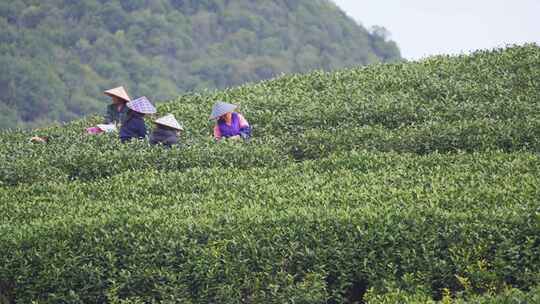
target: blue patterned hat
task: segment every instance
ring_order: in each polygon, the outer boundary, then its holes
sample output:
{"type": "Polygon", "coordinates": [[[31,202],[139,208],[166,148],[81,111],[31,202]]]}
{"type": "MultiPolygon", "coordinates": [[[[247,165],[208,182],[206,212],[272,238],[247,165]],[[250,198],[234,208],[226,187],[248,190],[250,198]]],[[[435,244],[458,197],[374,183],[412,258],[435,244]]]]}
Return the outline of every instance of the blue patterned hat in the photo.
{"type": "Polygon", "coordinates": [[[136,112],[144,114],[153,114],[157,112],[156,109],[145,96],[143,96],[131,101],[127,103],[127,107],[136,112]]]}
{"type": "Polygon", "coordinates": [[[229,112],[233,112],[238,106],[233,104],[227,103],[220,101],[218,101],[213,107],[212,112],[210,116],[210,119],[217,119],[223,115],[229,112]]]}

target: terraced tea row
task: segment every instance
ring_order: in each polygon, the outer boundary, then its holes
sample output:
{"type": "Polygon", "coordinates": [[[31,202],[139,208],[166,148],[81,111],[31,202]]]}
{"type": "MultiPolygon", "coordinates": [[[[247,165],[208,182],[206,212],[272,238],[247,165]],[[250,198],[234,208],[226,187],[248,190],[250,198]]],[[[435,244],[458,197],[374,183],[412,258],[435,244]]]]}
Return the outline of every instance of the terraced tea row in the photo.
{"type": "Polygon", "coordinates": [[[116,298],[147,302],[172,300],[190,303],[227,302],[286,302],[292,299],[313,303],[360,300],[360,296],[367,287],[383,293],[391,286],[422,289],[430,296],[439,297],[444,287],[456,292],[463,288],[457,276],[467,278],[475,292],[501,290],[507,286],[530,287],[540,281],[538,185],[540,180],[538,155],[528,153],[493,153],[416,156],[411,154],[361,152],[337,155],[321,160],[292,164],[279,168],[258,168],[230,170],[196,168],[183,172],[140,171],[130,172],[92,182],[55,182],[3,188],[0,193],[2,222],[0,237],[0,253],[5,259],[0,272],[20,301],[38,300],[51,303],[61,299],[86,302],[114,302],[116,298]]]}

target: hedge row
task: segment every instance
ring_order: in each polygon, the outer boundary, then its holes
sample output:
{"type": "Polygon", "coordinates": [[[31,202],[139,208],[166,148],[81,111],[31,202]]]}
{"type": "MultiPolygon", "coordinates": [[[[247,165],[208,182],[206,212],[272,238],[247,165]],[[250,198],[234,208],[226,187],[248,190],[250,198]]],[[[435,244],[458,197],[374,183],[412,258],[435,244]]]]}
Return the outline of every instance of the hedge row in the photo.
{"type": "Polygon", "coordinates": [[[175,301],[185,303],[339,303],[359,301],[368,287],[382,294],[392,285],[402,290],[421,289],[435,299],[442,297],[445,287],[454,292],[463,291],[462,277],[469,281],[473,292],[501,291],[511,285],[525,290],[540,283],[540,216],[538,205],[540,175],[537,155],[528,153],[436,154],[423,156],[358,152],[274,168],[257,168],[234,170],[196,168],[183,172],[140,171],[123,173],[112,178],[86,182],[51,182],[1,188],[0,254],[4,258],[0,268],[0,275],[6,294],[21,303],[37,300],[41,303],[64,301],[71,303],[110,302],[142,303],[175,301]]]}
{"type": "Polygon", "coordinates": [[[488,52],[480,52],[468,57],[435,57],[422,62],[379,65],[333,73],[318,72],[302,76],[296,75],[224,91],[182,96],[175,101],[159,107],[161,113],[173,112],[185,125],[187,131],[181,136],[185,146],[179,151],[165,151],[150,148],[144,144],[120,146],[116,138],[109,136],[84,136],[83,129],[100,121],[96,117],[73,123],[67,126],[29,132],[0,132],[0,183],[6,185],[23,183],[42,182],[50,178],[65,179],[90,179],[106,177],[129,170],[169,168],[173,170],[221,165],[242,167],[273,167],[284,162],[320,158],[336,152],[345,152],[357,150],[392,151],[423,154],[465,151],[470,152],[491,150],[540,152],[540,80],[540,47],[529,45],[488,52]],[[255,141],[248,147],[225,148],[210,141],[212,124],[206,118],[213,102],[220,99],[241,104],[241,110],[253,125],[255,141]],[[44,146],[30,144],[27,139],[34,134],[45,134],[53,136],[51,144],[44,146]]]}

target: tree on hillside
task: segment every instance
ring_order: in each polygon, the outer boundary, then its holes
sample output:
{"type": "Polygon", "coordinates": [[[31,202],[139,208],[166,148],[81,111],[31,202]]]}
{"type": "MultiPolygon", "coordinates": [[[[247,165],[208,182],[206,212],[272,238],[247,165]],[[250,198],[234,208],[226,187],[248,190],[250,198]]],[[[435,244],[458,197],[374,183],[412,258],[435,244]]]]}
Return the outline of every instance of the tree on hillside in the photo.
{"type": "Polygon", "coordinates": [[[400,56],[397,46],[377,31],[370,32],[349,18],[328,0],[289,0],[259,1],[233,0],[128,0],[95,1],[47,0],[39,1],[16,0],[0,2],[0,63],[4,71],[0,75],[0,102],[3,116],[10,116],[2,126],[31,125],[37,121],[70,120],[82,115],[102,111],[107,100],[101,92],[112,86],[124,84],[133,96],[145,95],[158,102],[169,99],[183,92],[209,88],[222,88],[270,78],[283,73],[306,72],[315,69],[331,70],[358,65],[398,60],[400,56]]]}

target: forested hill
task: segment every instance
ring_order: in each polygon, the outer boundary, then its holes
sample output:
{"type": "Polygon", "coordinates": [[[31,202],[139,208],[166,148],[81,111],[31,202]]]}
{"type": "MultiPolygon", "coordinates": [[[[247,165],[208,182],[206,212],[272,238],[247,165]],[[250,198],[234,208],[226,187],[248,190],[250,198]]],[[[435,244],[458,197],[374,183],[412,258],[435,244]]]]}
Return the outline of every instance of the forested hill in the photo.
{"type": "Polygon", "coordinates": [[[82,0],[16,0],[0,2],[0,120],[0,128],[20,126],[39,126],[54,120],[67,121],[82,115],[102,111],[108,100],[102,94],[103,90],[121,84],[126,85],[132,97],[145,95],[154,101],[163,101],[187,91],[194,91],[206,88],[222,88],[273,77],[282,73],[295,73],[318,69],[330,70],[345,67],[400,59],[400,53],[395,43],[386,39],[383,31],[369,31],[349,18],[334,4],[327,0],[82,0]]]}

